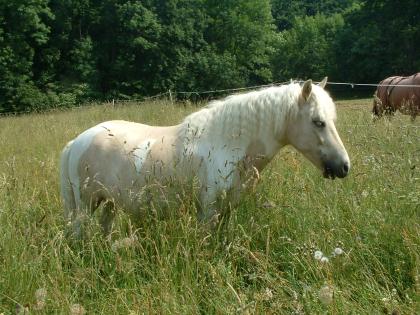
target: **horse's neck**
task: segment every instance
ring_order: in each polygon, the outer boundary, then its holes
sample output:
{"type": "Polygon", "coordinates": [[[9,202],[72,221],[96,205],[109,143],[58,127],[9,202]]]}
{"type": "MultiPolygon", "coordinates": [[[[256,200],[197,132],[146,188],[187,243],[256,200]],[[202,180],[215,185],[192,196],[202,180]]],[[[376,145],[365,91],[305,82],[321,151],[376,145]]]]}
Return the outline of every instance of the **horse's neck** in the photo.
{"type": "Polygon", "coordinates": [[[287,144],[286,136],[287,120],[286,121],[287,116],[285,112],[281,113],[276,110],[279,109],[273,106],[273,108],[267,111],[260,117],[259,122],[259,127],[251,136],[251,143],[259,143],[263,144],[262,152],[258,152],[258,145],[256,151],[258,155],[264,156],[267,162],[271,160],[283,146],[287,144]]]}
{"type": "Polygon", "coordinates": [[[212,113],[208,113],[209,117],[204,128],[204,138],[210,143],[218,144],[229,148],[241,148],[244,155],[247,155],[250,151],[254,155],[263,155],[270,159],[277,153],[280,148],[286,144],[286,136],[287,112],[288,108],[283,108],[274,102],[267,102],[263,105],[255,105],[252,110],[244,104],[235,107],[235,113],[225,113],[230,109],[214,108],[212,113]]]}

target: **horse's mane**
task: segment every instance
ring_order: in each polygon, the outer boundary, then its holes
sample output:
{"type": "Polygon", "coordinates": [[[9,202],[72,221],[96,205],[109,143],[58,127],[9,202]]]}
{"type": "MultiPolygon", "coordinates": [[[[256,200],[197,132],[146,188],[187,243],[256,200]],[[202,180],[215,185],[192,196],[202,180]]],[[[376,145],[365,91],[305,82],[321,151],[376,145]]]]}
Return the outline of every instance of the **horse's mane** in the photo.
{"type": "Polygon", "coordinates": [[[191,114],[184,119],[183,124],[199,129],[204,128],[208,130],[221,130],[248,129],[252,127],[257,117],[265,116],[264,119],[272,119],[275,117],[280,117],[289,112],[297,103],[297,99],[301,89],[299,84],[293,83],[288,85],[265,88],[263,89],[229,96],[223,99],[213,101],[199,111],[191,114]]]}
{"type": "Polygon", "coordinates": [[[235,94],[224,97],[226,98],[211,101],[205,108],[211,108],[223,105],[228,106],[231,104],[235,104],[240,103],[244,104],[251,105],[253,100],[265,94],[274,93],[278,92],[280,89],[285,90],[285,88],[290,88],[290,85],[285,85],[281,86],[274,86],[248,92],[240,93],[235,94]],[[247,102],[241,103],[245,100],[249,100],[252,102],[247,102]]]}

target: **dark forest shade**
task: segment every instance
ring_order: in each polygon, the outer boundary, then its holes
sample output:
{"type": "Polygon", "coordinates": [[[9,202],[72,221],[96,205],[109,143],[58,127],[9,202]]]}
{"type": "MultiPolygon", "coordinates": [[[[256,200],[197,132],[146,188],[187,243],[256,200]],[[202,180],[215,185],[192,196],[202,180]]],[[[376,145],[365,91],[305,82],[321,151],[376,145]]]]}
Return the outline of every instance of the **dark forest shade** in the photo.
{"type": "Polygon", "coordinates": [[[420,2],[415,0],[396,1],[345,1],[333,0],[317,1],[253,0],[233,1],[199,0],[148,0],[144,1],[112,0],[20,0],[16,1],[0,0],[0,112],[27,110],[40,110],[52,107],[71,106],[89,99],[126,98],[155,94],[166,90],[203,90],[239,87],[298,78],[320,79],[326,75],[332,80],[360,82],[376,82],[391,74],[410,74],[420,69],[420,2]]]}

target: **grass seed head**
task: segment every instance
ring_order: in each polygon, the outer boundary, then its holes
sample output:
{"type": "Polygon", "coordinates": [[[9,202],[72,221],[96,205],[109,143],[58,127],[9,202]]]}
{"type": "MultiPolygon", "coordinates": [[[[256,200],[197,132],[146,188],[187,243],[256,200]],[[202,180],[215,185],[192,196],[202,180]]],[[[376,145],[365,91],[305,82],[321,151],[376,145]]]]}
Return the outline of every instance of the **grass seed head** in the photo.
{"type": "Polygon", "coordinates": [[[136,236],[132,236],[117,240],[112,244],[111,248],[113,251],[117,251],[120,249],[127,249],[132,247],[136,244],[138,240],[136,236]]]}

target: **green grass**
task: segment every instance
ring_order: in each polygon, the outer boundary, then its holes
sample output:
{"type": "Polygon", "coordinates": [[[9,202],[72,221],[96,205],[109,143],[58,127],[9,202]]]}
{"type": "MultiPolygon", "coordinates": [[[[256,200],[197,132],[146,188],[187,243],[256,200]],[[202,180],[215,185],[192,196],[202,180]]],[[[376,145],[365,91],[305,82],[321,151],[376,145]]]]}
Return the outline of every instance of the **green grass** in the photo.
{"type": "MultiPolygon", "coordinates": [[[[66,238],[59,192],[58,171],[59,155],[63,145],[82,131],[104,120],[123,119],[152,124],[167,125],[177,123],[196,108],[189,106],[174,106],[161,102],[113,107],[95,106],[69,111],[0,118],[0,313],[13,314],[26,308],[33,314],[82,314],[69,310],[79,304],[90,314],[381,314],[414,314],[419,312],[420,276],[420,123],[398,114],[391,120],[371,121],[369,100],[338,101],[338,129],[352,161],[352,171],[345,180],[325,180],[319,171],[291,148],[284,149],[263,173],[262,180],[254,194],[247,195],[232,213],[228,223],[221,232],[209,238],[196,222],[192,200],[184,199],[174,211],[178,215],[165,221],[147,217],[140,230],[134,231],[124,215],[120,215],[113,237],[115,241],[125,237],[138,238],[116,249],[98,233],[84,243],[74,243],[66,238]],[[332,303],[323,303],[320,289],[327,285],[333,293],[332,303]],[[320,250],[329,257],[329,263],[323,264],[314,259],[314,250],[320,250]],[[342,247],[344,254],[333,258],[330,254],[337,247],[342,247]],[[39,297],[39,289],[44,289],[44,299],[39,297]]],[[[92,231],[100,230],[92,223],[92,231]]]]}

